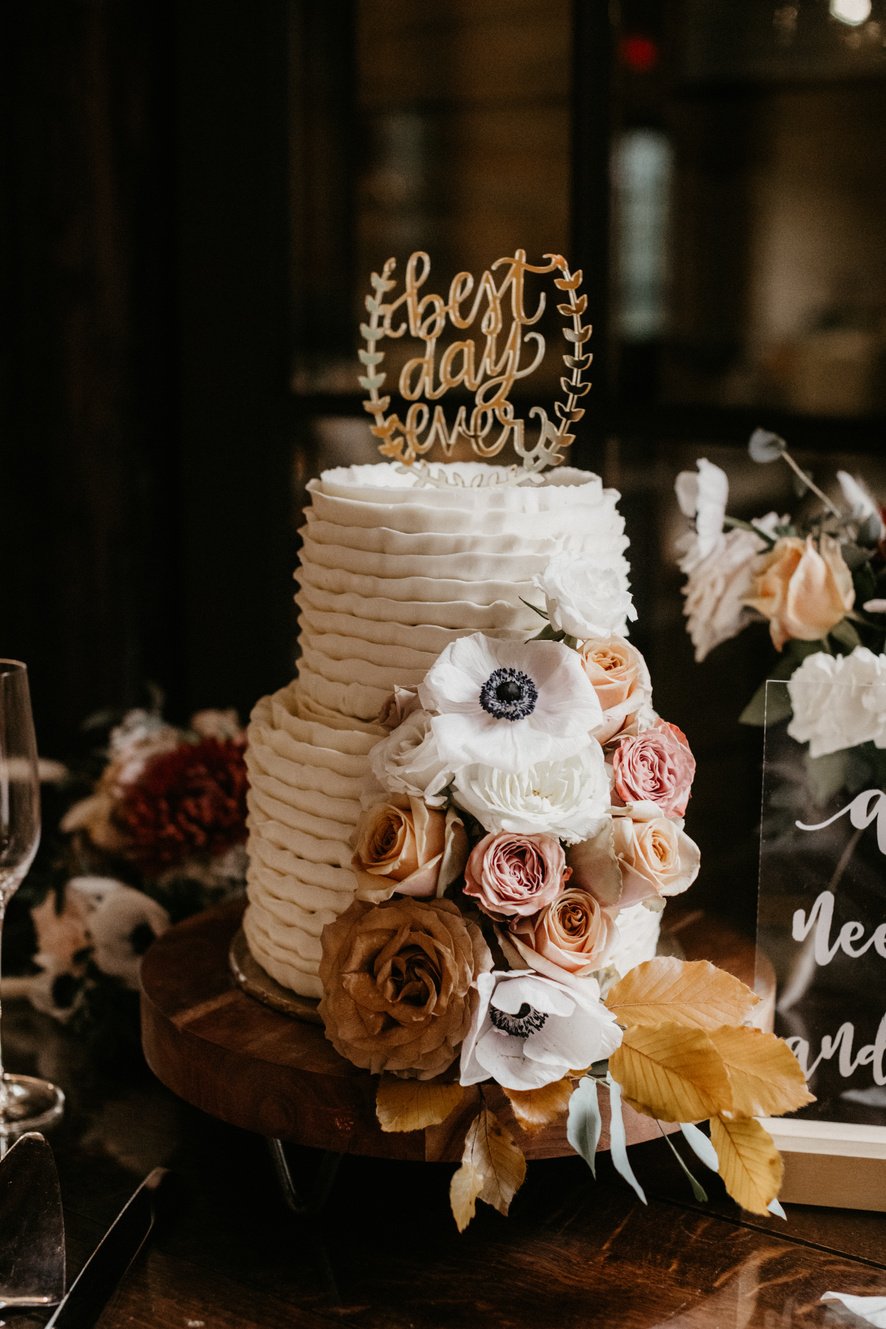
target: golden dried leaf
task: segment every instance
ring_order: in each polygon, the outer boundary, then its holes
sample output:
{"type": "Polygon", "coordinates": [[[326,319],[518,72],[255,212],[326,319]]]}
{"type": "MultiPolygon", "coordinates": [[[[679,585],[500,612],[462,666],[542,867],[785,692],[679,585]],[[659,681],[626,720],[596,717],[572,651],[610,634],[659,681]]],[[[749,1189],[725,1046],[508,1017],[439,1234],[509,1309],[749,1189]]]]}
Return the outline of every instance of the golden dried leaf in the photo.
{"type": "Polygon", "coordinates": [[[685,1025],[673,1023],[630,1028],[625,1034],[622,1044],[609,1058],[609,1072],[622,1088],[624,1099],[638,1111],[663,1121],[697,1121],[730,1109],[732,1100],[728,1075],[720,1055],[705,1031],[685,1025]]]}
{"type": "Polygon", "coordinates": [[[384,1132],[399,1132],[420,1130],[443,1122],[462,1100],[465,1091],[460,1084],[383,1077],[379,1083],[376,1099],[376,1115],[384,1132]]]}
{"type": "Polygon", "coordinates": [[[719,1158],[719,1171],[728,1192],[741,1207],[753,1213],[766,1215],[769,1204],[778,1196],[783,1174],[783,1162],[771,1137],[758,1121],[751,1119],[729,1120],[714,1116],[711,1121],[711,1141],[719,1158]]]}
{"type": "Polygon", "coordinates": [[[642,963],[630,970],[607,994],[605,1004],[625,1027],[656,1025],[666,1021],[706,1029],[743,1022],[759,1000],[750,988],[732,975],[706,961],[682,961],[674,957],[661,956],[642,963]]]}
{"type": "Polygon", "coordinates": [[[463,1230],[473,1215],[476,1199],[481,1199],[506,1216],[512,1198],[525,1178],[526,1160],[513,1138],[503,1127],[494,1113],[484,1107],[467,1130],[461,1165],[453,1178],[450,1189],[451,1206],[459,1230],[463,1230]]]}
{"type": "Polygon", "coordinates": [[[567,1111],[574,1086],[570,1079],[562,1079],[538,1089],[527,1091],[504,1090],[508,1099],[518,1124],[523,1130],[531,1133],[537,1131],[554,1121],[567,1111]]]}
{"type": "Polygon", "coordinates": [[[482,1176],[468,1163],[463,1160],[460,1166],[451,1179],[450,1188],[450,1205],[459,1232],[463,1232],[474,1216],[476,1209],[476,1201],[480,1194],[483,1184],[482,1176]]]}
{"type": "Polygon", "coordinates": [[[730,1116],[737,1118],[780,1115],[797,1109],[814,1100],[808,1090],[803,1072],[795,1056],[784,1041],[773,1034],[753,1028],[726,1027],[710,1031],[710,1037],[725,1063],[732,1087],[732,1105],[730,1116]]]}

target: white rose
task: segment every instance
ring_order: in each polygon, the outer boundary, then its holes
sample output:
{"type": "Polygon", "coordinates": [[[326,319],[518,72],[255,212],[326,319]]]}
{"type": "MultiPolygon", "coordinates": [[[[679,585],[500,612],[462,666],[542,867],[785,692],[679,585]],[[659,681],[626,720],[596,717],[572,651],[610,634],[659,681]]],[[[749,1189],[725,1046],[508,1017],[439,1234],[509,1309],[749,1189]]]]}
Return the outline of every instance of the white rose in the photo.
{"type": "Polygon", "coordinates": [[[411,712],[389,735],[374,746],[369,753],[369,762],[374,775],[384,789],[391,793],[422,798],[430,807],[442,807],[446,800],[444,791],[454,776],[440,756],[428,713],[420,709],[411,712]]]}
{"type": "Polygon", "coordinates": [[[680,510],[693,524],[693,532],[681,540],[680,547],[681,554],[680,567],[687,574],[717,548],[722,538],[729,488],[728,478],[724,470],[701,457],[697,462],[697,472],[682,471],[675,480],[675,490],[680,510]]]}
{"type": "Polygon", "coordinates": [[[614,1018],[600,1000],[598,983],[590,978],[569,984],[525,970],[481,972],[475,983],[480,997],[470,1030],[462,1045],[459,1080],[465,1086],[492,1079],[508,1090],[535,1090],[560,1079],[571,1070],[583,1069],[611,1055],[621,1043],[622,1033],[614,1018]]]}
{"type": "Polygon", "coordinates": [[[547,614],[553,628],[581,640],[591,637],[604,637],[614,634],[626,636],[628,620],[634,621],[637,616],[629,589],[626,561],[620,557],[616,563],[605,565],[592,558],[561,553],[550,562],[544,571],[533,579],[533,583],[545,596],[547,614]]]}
{"type": "MultiPolygon", "coordinates": [[[[687,629],[695,649],[695,660],[700,663],[719,644],[734,637],[758,616],[745,603],[753,588],[754,561],[764,550],[764,542],[752,532],[736,527],[725,534],[712,550],[689,569],[683,592],[685,598],[684,613],[687,619],[687,629]]],[[[774,528],[782,519],[773,511],[754,523],[768,534],[773,534],[774,528]]]]}
{"type": "Polygon", "coordinates": [[[836,657],[820,651],[807,656],[789,680],[788,687],[793,713],[787,732],[798,742],[809,744],[810,755],[815,758],[873,741],[878,747],[886,747],[886,656],[878,655],[863,647],[858,647],[848,656],[836,657]]]}
{"type": "Polygon", "coordinates": [[[602,749],[593,739],[583,750],[571,757],[552,762],[541,762],[517,772],[506,772],[491,766],[474,764],[457,771],[453,786],[453,798],[457,805],[475,817],[488,832],[547,833],[571,844],[591,837],[598,828],[600,819],[608,814],[610,803],[609,777],[602,749]]]}

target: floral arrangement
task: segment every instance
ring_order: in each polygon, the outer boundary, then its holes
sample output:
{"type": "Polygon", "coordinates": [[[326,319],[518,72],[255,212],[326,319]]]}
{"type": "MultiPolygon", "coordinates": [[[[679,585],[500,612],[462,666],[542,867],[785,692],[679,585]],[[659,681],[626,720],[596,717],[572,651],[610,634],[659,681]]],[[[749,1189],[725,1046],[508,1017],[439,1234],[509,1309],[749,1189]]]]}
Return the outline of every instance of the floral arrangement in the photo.
{"type": "Polygon", "coordinates": [[[535,582],[545,604],[533,607],[545,624],[529,642],[474,634],[447,645],[416,691],[398,689],[382,717],[388,732],[369,754],[375,785],[353,831],[356,900],[322,932],[320,1012],[328,1038],[343,1057],[378,1076],[377,1114],[384,1131],[409,1131],[439,1124],[458,1111],[470,1119],[450,1194],[455,1223],[464,1230],[480,1200],[506,1213],[527,1168],[519,1141],[495,1107],[503,1092],[519,1137],[565,1117],[568,1140],[593,1168],[602,1128],[598,1090],[609,1093],[611,1154],[617,1169],[643,1197],[626,1155],[622,1103],[663,1122],[678,1123],[690,1148],[722,1177],[737,1202],[760,1214],[776,1204],[782,1161],[757,1116],[783,1113],[811,1101],[799,1065],[783,1041],[747,1024],[757,999],[747,986],[708,963],[662,956],[631,966],[628,919],[652,921],[667,899],[688,889],[699,869],[699,852],[683,827],[696,765],[684,733],[654,712],[648,667],[624,633],[634,612],[624,574],[560,555],[535,582]],[[693,1124],[710,1118],[710,1139],[693,1124]]]}
{"type": "Polygon", "coordinates": [[[109,1034],[108,1043],[138,1026],[132,1016],[141,958],[150,943],[172,923],[242,889],[245,876],[246,803],[245,734],[233,711],[201,711],[183,728],[164,719],[158,706],[129,711],[111,729],[97,771],[61,767],[43,802],[62,802],[56,819],[47,818],[41,854],[22,891],[31,914],[26,974],[4,980],[4,995],[26,995],[36,1007],[90,1035],[109,1034]]]}
{"type": "MultiPolygon", "coordinates": [[[[883,507],[861,481],[843,471],[837,472],[839,498],[829,497],[791,455],[783,438],[758,428],[749,441],[751,459],[763,464],[780,460],[790,467],[806,500],[800,515],[791,517],[770,512],[747,523],[726,514],[730,486],[725,472],[702,457],[695,472],[682,472],[675,481],[680,510],[692,521],[692,530],[680,542],[680,566],[685,575],[685,615],[698,662],[753,621],[766,621],[779,661],[767,674],[768,679],[788,679],[788,700],[767,715],[770,722],[790,716],[789,735],[807,746],[812,759],[869,743],[871,756],[886,749],[886,522],[883,507]]],[[[746,723],[764,722],[765,682],[741,715],[746,723]]]]}

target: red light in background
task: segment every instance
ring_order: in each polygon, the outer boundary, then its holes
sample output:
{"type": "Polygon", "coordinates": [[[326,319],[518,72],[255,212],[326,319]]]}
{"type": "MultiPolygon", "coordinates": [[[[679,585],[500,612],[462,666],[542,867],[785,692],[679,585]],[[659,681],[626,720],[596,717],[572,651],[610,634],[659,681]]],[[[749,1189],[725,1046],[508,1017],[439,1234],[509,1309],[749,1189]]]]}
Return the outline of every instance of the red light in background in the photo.
{"type": "Polygon", "coordinates": [[[622,38],[620,44],[620,53],[623,64],[633,73],[648,73],[657,65],[659,58],[659,49],[656,43],[650,38],[641,34],[631,34],[622,38]]]}

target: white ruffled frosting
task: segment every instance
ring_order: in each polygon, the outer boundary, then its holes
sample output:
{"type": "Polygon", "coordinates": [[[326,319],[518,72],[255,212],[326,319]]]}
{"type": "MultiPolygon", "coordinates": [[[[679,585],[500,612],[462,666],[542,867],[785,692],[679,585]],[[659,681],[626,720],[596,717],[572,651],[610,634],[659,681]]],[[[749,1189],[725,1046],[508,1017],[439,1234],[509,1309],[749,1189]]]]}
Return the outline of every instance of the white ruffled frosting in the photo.
{"type": "MultiPolygon", "coordinates": [[[[535,485],[488,483],[501,477],[502,469],[481,463],[451,463],[440,469],[453,482],[441,487],[420,486],[415,473],[381,463],[330,470],[311,482],[296,596],[302,649],[297,680],[255,706],[249,730],[249,903],[243,925],[252,954],[274,979],[303,996],[319,997],[318,963],[322,928],[352,902],[357,884],[350,868],[352,834],[363,794],[373,787],[366,754],[384,732],[376,719],[396,686],[416,686],[445,645],[474,630],[493,635],[534,635],[539,618],[520,600],[539,601],[531,581],[561,551],[594,557],[602,566],[626,570],[624,526],[615,491],[605,489],[597,476],[571,468],[557,469],[535,485]]],[[[655,942],[646,915],[639,959],[654,952],[655,942]]]]}

